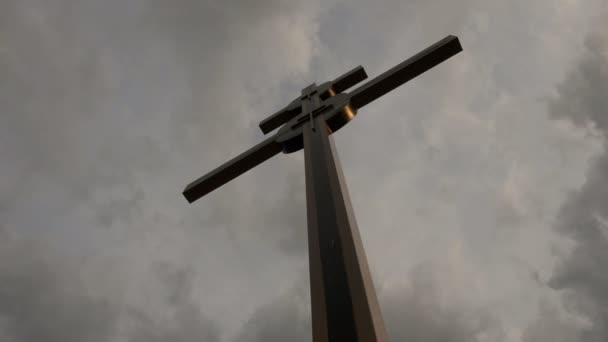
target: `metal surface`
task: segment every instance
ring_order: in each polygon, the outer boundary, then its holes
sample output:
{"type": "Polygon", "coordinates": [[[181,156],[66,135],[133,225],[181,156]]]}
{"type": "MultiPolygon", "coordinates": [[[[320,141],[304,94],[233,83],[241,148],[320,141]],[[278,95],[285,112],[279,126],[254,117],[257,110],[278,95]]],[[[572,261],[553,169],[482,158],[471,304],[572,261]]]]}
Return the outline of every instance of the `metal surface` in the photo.
{"type": "Polygon", "coordinates": [[[387,341],[387,336],[364,252],[338,158],[331,138],[329,129],[322,118],[317,118],[314,123],[315,130],[309,122],[304,127],[304,139],[309,255],[313,342],[338,341],[359,341],[372,342],[387,341]]]}
{"type": "Polygon", "coordinates": [[[188,185],[183,192],[183,194],[190,204],[191,203],[256,166],[267,160],[282,151],[281,145],[277,143],[274,137],[272,137],[263,141],[257,145],[203,176],[188,185]]]}
{"type": "Polygon", "coordinates": [[[362,66],[359,66],[346,73],[333,81],[332,82],[332,88],[335,93],[340,93],[348,89],[367,78],[367,74],[362,66]]]}
{"type": "Polygon", "coordinates": [[[449,36],[440,41],[378,76],[357,89],[350,93],[351,98],[350,102],[354,109],[359,109],[382,96],[444,61],[462,51],[461,45],[457,37],[449,36]]]}
{"type": "Polygon", "coordinates": [[[457,37],[449,36],[349,93],[343,92],[367,77],[364,69],[360,66],[333,80],[319,85],[314,83],[303,89],[301,95],[281,110],[259,123],[260,129],[266,134],[280,127],[274,135],[188,185],[183,193],[187,200],[191,203],[208,193],[279,153],[292,153],[304,148],[305,158],[311,302],[313,342],[371,342],[388,341],[365,254],[354,216],[345,182],[331,135],[355,117],[357,110],[461,51],[462,47],[457,37]]]}

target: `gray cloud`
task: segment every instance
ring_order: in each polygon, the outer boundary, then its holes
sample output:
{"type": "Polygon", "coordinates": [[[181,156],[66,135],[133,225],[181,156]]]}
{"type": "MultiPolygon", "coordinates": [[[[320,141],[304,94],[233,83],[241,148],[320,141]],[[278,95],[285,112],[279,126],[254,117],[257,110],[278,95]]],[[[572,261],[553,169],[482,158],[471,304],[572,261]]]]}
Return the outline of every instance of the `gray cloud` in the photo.
{"type": "MultiPolygon", "coordinates": [[[[555,81],[567,60],[579,54],[571,49],[596,7],[591,0],[579,8],[576,3],[467,1],[461,2],[384,1],[378,4],[365,2],[231,1],[59,1],[21,0],[3,2],[0,9],[0,217],[3,232],[0,292],[0,340],[30,341],[36,333],[52,340],[205,340],[256,339],[283,336],[294,341],[309,336],[306,289],[299,279],[307,264],[302,154],[276,157],[189,207],[179,193],[185,184],[261,139],[256,122],[283,105],[311,81],[323,81],[362,63],[372,76],[447,34],[459,33],[467,52],[371,107],[335,137],[392,337],[503,341],[503,328],[512,338],[534,313],[531,308],[540,291],[529,277],[547,268],[550,234],[544,220],[576,180],[590,151],[587,141],[569,132],[550,129],[533,102],[555,81]],[[424,260],[458,260],[445,269],[424,260]],[[453,301],[437,300],[447,289],[453,301]],[[398,285],[385,285],[407,275],[398,285]],[[302,286],[298,290],[285,291],[296,283],[302,286]],[[514,254],[525,263],[511,263],[514,254]],[[37,318],[46,313],[47,323],[37,318]]],[[[581,276],[564,270],[551,284],[576,289],[573,301],[580,315],[598,318],[596,306],[584,303],[600,289],[575,285],[581,276]]],[[[572,263],[566,270],[595,269],[589,258],[572,263]]],[[[586,116],[576,122],[591,122],[586,116]]]]}
{"type": "Polygon", "coordinates": [[[576,324],[572,322],[571,318],[565,316],[559,308],[552,307],[548,304],[542,303],[538,319],[523,333],[522,340],[526,342],[543,341],[567,342],[576,341],[583,341],[579,328],[576,324]]]}
{"type": "Polygon", "coordinates": [[[82,264],[38,241],[25,241],[3,235],[0,251],[2,258],[0,262],[0,330],[2,341],[82,341],[100,342],[111,341],[218,341],[218,334],[216,325],[201,314],[200,310],[192,301],[188,287],[190,283],[185,270],[163,267],[156,277],[149,280],[162,285],[165,291],[160,293],[163,305],[154,310],[143,311],[120,301],[120,294],[101,293],[82,278],[82,264]]]}
{"type": "MultiPolygon", "coordinates": [[[[300,226],[289,223],[301,220],[303,200],[297,193],[303,181],[298,172],[267,167],[231,186],[211,200],[188,207],[180,192],[185,184],[261,139],[255,128],[256,122],[279,107],[276,100],[282,93],[266,83],[268,77],[279,83],[304,74],[314,53],[318,4],[276,1],[225,3],[186,1],[103,2],[62,0],[52,4],[42,1],[5,1],[0,11],[0,101],[2,109],[0,131],[2,170],[0,181],[0,221],[6,234],[17,234],[20,240],[33,240],[30,247],[12,240],[3,244],[3,281],[0,318],[0,331],[9,341],[54,340],[70,341],[145,340],[218,340],[220,327],[208,320],[225,301],[214,299],[237,286],[224,284],[237,273],[254,275],[280,252],[269,246],[304,257],[300,226]],[[200,283],[175,304],[164,293],[179,291],[179,282],[160,279],[153,265],[160,262],[170,266],[168,272],[186,272],[187,281],[200,283]],[[253,180],[276,184],[274,193],[253,180]],[[261,210],[275,217],[271,222],[257,213],[261,210]],[[251,205],[264,193],[264,205],[251,205]],[[240,244],[251,240],[250,247],[240,248],[240,244]],[[183,271],[181,265],[198,264],[183,271]],[[272,215],[291,211],[294,215],[272,215]]],[[[258,299],[234,300],[245,310],[225,313],[222,333],[244,317],[258,299]]],[[[258,281],[258,294],[274,292],[258,281]]],[[[285,157],[283,165],[297,164],[285,157]]],[[[227,296],[249,297],[244,292],[227,296]]]]}
{"type": "Polygon", "coordinates": [[[203,315],[200,308],[191,297],[192,292],[193,270],[181,268],[161,263],[156,268],[159,283],[163,285],[161,289],[161,294],[166,301],[166,310],[171,312],[171,319],[151,319],[146,312],[138,311],[130,311],[133,317],[131,331],[128,340],[137,342],[152,341],[177,341],[181,342],[192,341],[206,341],[210,342],[219,341],[220,334],[215,323],[203,315]]]}
{"type": "Polygon", "coordinates": [[[538,341],[540,336],[552,336],[553,332],[541,332],[545,330],[567,331],[565,336],[571,336],[560,340],[603,341],[608,340],[608,278],[605,271],[608,267],[608,227],[607,223],[608,211],[608,156],[607,148],[608,118],[608,32],[604,23],[603,28],[590,35],[585,41],[585,51],[581,60],[558,88],[558,97],[550,103],[550,115],[557,119],[566,119],[583,129],[599,133],[604,142],[604,151],[592,161],[587,172],[584,185],[576,191],[566,200],[557,217],[555,227],[556,231],[573,240],[575,244],[569,255],[558,264],[548,285],[564,294],[566,308],[572,313],[581,316],[588,321],[587,326],[578,327],[559,320],[556,314],[550,311],[533,327],[527,340],[538,341]]]}
{"type": "Polygon", "coordinates": [[[444,285],[442,277],[437,274],[442,268],[430,263],[423,263],[415,268],[408,276],[411,280],[410,285],[405,287],[397,287],[383,293],[384,312],[391,341],[435,341],[439,342],[458,341],[504,341],[501,324],[490,312],[479,311],[445,298],[441,294],[441,289],[444,285]]]}
{"type": "Polygon", "coordinates": [[[250,318],[243,326],[234,341],[239,342],[276,341],[290,341],[299,342],[310,341],[312,338],[311,332],[310,309],[310,297],[308,287],[308,278],[300,277],[300,281],[293,287],[284,293],[278,296],[255,311],[250,318]]]}
{"type": "Polygon", "coordinates": [[[36,341],[40,340],[57,341],[107,341],[112,338],[116,322],[117,310],[103,299],[88,295],[76,272],[70,270],[65,260],[58,258],[41,243],[34,242],[16,243],[4,235],[1,243],[0,280],[0,333],[3,341],[36,341]]]}
{"type": "MultiPolygon", "coordinates": [[[[459,341],[504,341],[504,335],[500,323],[490,312],[478,311],[442,297],[441,292],[443,275],[440,274],[441,266],[430,263],[424,263],[417,266],[407,277],[412,280],[406,285],[400,285],[379,291],[379,295],[388,333],[391,341],[408,341],[417,342],[434,341],[438,342],[459,341]]],[[[285,293],[279,296],[255,312],[248,323],[243,326],[241,334],[235,341],[241,342],[276,341],[307,341],[311,340],[309,298],[307,279],[285,293]]]]}
{"type": "Polygon", "coordinates": [[[558,97],[550,103],[549,113],[552,117],[570,120],[576,125],[584,127],[590,125],[604,134],[608,128],[608,122],[604,110],[608,104],[608,99],[604,95],[608,87],[606,80],[608,76],[608,71],[606,66],[608,39],[605,29],[599,29],[588,36],[584,41],[584,51],[582,59],[574,69],[569,72],[567,78],[557,87],[558,97]]]}

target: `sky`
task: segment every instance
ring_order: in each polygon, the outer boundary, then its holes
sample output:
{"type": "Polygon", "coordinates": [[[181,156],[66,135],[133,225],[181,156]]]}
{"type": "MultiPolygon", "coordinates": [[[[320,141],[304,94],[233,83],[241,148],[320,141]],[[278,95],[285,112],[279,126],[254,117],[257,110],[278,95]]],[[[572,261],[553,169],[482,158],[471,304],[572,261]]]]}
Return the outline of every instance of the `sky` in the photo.
{"type": "Polygon", "coordinates": [[[189,206],[181,193],[185,185],[263,139],[257,123],[288,103],[313,81],[320,84],[362,64],[371,78],[450,34],[458,36],[465,51],[362,109],[354,120],[333,136],[340,158],[388,332],[392,341],[602,342],[608,340],[608,115],[608,4],[605,0],[421,1],[376,0],[246,1],[144,0],[0,0],[0,342],[205,341],[212,342],[311,341],[303,153],[277,156],[189,206]]]}

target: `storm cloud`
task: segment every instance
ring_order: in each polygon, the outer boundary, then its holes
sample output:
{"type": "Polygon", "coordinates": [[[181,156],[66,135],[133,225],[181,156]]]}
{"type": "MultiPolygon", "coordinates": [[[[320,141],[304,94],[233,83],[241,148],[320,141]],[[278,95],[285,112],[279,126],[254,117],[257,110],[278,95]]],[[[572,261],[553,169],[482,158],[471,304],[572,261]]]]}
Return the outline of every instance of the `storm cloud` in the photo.
{"type": "Polygon", "coordinates": [[[600,341],[607,338],[606,243],[608,217],[605,186],[608,161],[605,151],[607,77],[605,29],[597,27],[597,14],[606,9],[605,1],[586,1],[584,6],[572,1],[379,1],[176,1],[10,0],[0,3],[0,340],[9,342],[52,341],[310,341],[303,154],[279,155],[189,206],[180,191],[191,181],[264,138],[256,124],[292,99],[305,85],[333,78],[361,63],[372,77],[448,34],[459,35],[466,51],[368,107],[335,138],[389,333],[394,341],[600,341]],[[554,243],[571,247],[553,253],[554,243]]]}
{"type": "MultiPolygon", "coordinates": [[[[608,27],[604,24],[601,28],[587,37],[584,42],[585,51],[581,60],[558,88],[559,96],[550,103],[550,115],[556,119],[565,119],[594,136],[599,136],[603,144],[603,152],[593,159],[587,171],[584,186],[573,192],[565,202],[556,219],[555,230],[574,242],[572,249],[558,265],[548,285],[564,294],[566,308],[572,313],[582,317],[584,324],[575,331],[576,339],[572,338],[567,340],[590,341],[605,341],[608,337],[608,276],[606,272],[608,264],[608,184],[608,27]]],[[[538,323],[549,331],[552,327],[548,323],[538,323]]],[[[530,337],[530,341],[539,340],[530,337]]]]}

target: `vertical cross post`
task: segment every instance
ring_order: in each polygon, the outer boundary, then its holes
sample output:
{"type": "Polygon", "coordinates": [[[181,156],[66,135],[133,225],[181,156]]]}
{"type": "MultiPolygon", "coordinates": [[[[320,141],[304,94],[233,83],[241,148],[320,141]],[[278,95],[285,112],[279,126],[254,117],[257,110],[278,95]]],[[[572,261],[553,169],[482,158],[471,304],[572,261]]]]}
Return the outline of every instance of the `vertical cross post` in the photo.
{"type": "Polygon", "coordinates": [[[368,265],[351,205],[348,192],[340,164],[330,132],[324,120],[317,118],[314,123],[316,130],[309,123],[304,126],[304,143],[307,208],[311,303],[313,342],[343,341],[356,342],[387,342],[387,336],[368,265]]]}

